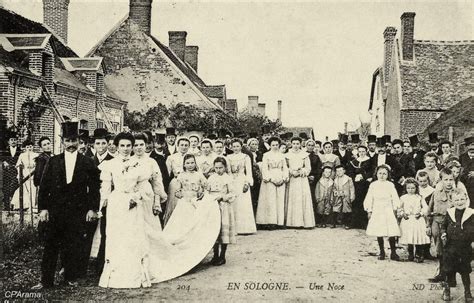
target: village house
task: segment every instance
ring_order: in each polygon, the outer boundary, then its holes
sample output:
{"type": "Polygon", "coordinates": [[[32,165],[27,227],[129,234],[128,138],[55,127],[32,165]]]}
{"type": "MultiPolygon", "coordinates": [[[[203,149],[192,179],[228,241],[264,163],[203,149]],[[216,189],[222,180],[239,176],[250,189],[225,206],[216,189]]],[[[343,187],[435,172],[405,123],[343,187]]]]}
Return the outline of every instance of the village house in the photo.
{"type": "Polygon", "coordinates": [[[187,31],[169,31],[169,43],[167,47],[151,34],[151,16],[152,0],[129,0],[129,12],[90,50],[86,56],[91,57],[103,57],[105,82],[119,97],[128,100],[128,109],[145,111],[161,103],[167,107],[179,103],[197,106],[201,108],[228,109],[233,112],[235,107],[233,101],[228,104],[225,85],[207,85],[198,74],[198,56],[199,46],[186,45],[187,31]]]}
{"type": "Polygon", "coordinates": [[[44,25],[33,21],[0,7],[0,119],[7,120],[9,125],[19,125],[25,114],[29,116],[27,122],[32,122],[31,139],[36,141],[42,136],[48,136],[53,140],[54,152],[60,152],[60,122],[71,119],[78,119],[81,129],[91,132],[98,127],[105,127],[111,132],[120,132],[123,126],[123,114],[126,102],[115,94],[104,82],[102,57],[79,58],[72,49],[67,46],[68,0],[43,0],[44,10],[44,25]],[[24,112],[34,109],[33,113],[24,112]]]}
{"type": "Polygon", "coordinates": [[[415,134],[420,134],[444,112],[461,101],[471,96],[474,88],[472,73],[474,62],[474,41],[470,40],[460,41],[448,41],[414,40],[414,29],[415,13],[411,12],[402,13],[401,20],[400,36],[397,38],[397,29],[393,27],[387,27],[384,32],[384,47],[383,64],[375,69],[372,79],[369,106],[369,112],[371,116],[371,133],[380,136],[386,134],[390,135],[394,138],[405,138],[415,134]]]}

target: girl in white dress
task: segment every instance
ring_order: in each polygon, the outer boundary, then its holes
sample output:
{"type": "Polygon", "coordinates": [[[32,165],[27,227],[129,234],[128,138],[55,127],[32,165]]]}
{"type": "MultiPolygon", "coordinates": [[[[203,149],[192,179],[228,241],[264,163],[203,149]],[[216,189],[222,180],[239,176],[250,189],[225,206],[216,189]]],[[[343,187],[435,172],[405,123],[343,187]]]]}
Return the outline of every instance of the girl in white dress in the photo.
{"type": "Polygon", "coordinates": [[[233,193],[232,178],[227,173],[227,161],[222,157],[217,157],[214,161],[214,169],[215,173],[208,178],[207,190],[209,194],[219,205],[221,213],[221,224],[220,233],[218,240],[214,246],[214,256],[211,263],[218,266],[226,263],[226,259],[225,256],[228,244],[232,244],[236,242],[235,220],[235,216],[232,204],[235,200],[236,196],[234,192],[233,193]]]}
{"type": "Polygon", "coordinates": [[[236,201],[233,204],[236,221],[236,228],[237,234],[251,234],[256,233],[256,226],[253,212],[250,188],[253,184],[251,160],[249,156],[242,152],[242,142],[238,139],[233,139],[231,144],[233,152],[234,153],[227,156],[228,163],[227,163],[230,174],[233,179],[233,190],[237,195],[236,201]]]}
{"type": "Polygon", "coordinates": [[[149,255],[149,245],[148,234],[161,231],[158,216],[154,220],[150,219],[152,209],[159,210],[160,204],[166,197],[156,162],[144,157],[146,142],[146,135],[138,136],[137,145],[135,152],[136,156],[130,157],[131,150],[136,140],[130,133],[120,133],[115,138],[115,144],[118,148],[119,156],[109,161],[105,161],[100,165],[101,173],[101,208],[107,205],[107,215],[105,257],[105,265],[99,283],[100,287],[121,288],[135,288],[152,286],[148,269],[149,255]]]}
{"type": "Polygon", "coordinates": [[[366,232],[367,235],[377,237],[380,250],[379,260],[385,260],[385,255],[383,237],[388,237],[391,250],[391,254],[390,259],[395,260],[399,260],[399,256],[396,254],[395,237],[400,236],[400,231],[397,220],[396,215],[395,215],[400,206],[400,201],[394,185],[390,180],[390,167],[386,165],[379,165],[376,170],[376,180],[370,184],[368,192],[364,201],[364,208],[368,215],[369,220],[366,232]]]}
{"type": "Polygon", "coordinates": [[[166,205],[166,209],[163,217],[164,225],[166,225],[177,203],[177,199],[175,194],[178,186],[176,179],[183,170],[183,161],[184,157],[188,152],[190,144],[189,140],[183,137],[177,140],[177,146],[178,152],[173,154],[169,155],[166,161],[168,172],[171,178],[172,178],[168,188],[169,197],[166,205]]]}
{"type": "Polygon", "coordinates": [[[289,182],[287,186],[286,197],[286,226],[293,227],[298,227],[311,228],[315,227],[315,221],[312,201],[308,178],[307,178],[311,170],[311,166],[308,153],[301,150],[301,138],[296,137],[291,139],[291,147],[285,155],[289,171],[289,182]]]}
{"type": "Polygon", "coordinates": [[[270,146],[270,150],[263,155],[263,159],[261,164],[262,170],[262,183],[260,188],[259,199],[257,209],[256,220],[256,224],[284,226],[285,214],[285,194],[286,184],[289,180],[287,163],[284,155],[279,151],[280,139],[276,137],[272,137],[267,141],[270,146]]]}
{"type": "Polygon", "coordinates": [[[430,243],[430,240],[426,233],[426,223],[424,215],[428,209],[427,203],[419,193],[419,186],[416,180],[412,178],[408,178],[405,182],[405,188],[406,194],[400,197],[401,205],[399,215],[401,219],[400,227],[401,231],[401,235],[399,243],[408,245],[408,260],[420,263],[424,261],[423,245],[430,243]],[[414,252],[416,246],[416,258],[414,252]]]}

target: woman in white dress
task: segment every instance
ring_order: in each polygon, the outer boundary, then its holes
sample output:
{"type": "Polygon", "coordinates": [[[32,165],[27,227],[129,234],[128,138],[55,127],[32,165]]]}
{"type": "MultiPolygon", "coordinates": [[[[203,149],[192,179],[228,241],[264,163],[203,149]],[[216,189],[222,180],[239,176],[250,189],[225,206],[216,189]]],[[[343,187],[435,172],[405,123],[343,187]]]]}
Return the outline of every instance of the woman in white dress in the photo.
{"type": "MultiPolygon", "coordinates": [[[[37,189],[33,182],[33,175],[29,176],[34,172],[35,166],[35,160],[38,155],[37,153],[33,152],[33,144],[30,140],[25,140],[22,145],[23,149],[23,153],[21,153],[16,164],[17,170],[19,171],[19,166],[23,166],[23,180],[25,180],[23,184],[23,209],[32,208],[37,209],[36,200],[36,193],[37,189]]],[[[17,188],[12,198],[11,203],[15,209],[20,209],[20,188],[17,188]]],[[[19,172],[17,177],[19,178],[19,172]]]]}
{"type": "Polygon", "coordinates": [[[251,234],[256,233],[256,226],[253,212],[250,188],[253,184],[251,159],[248,155],[242,152],[242,141],[238,139],[233,139],[231,144],[233,152],[234,153],[227,156],[228,163],[228,170],[234,181],[234,188],[233,190],[237,196],[237,198],[233,204],[236,221],[236,230],[237,234],[251,234]]]}
{"type": "Polygon", "coordinates": [[[298,227],[311,228],[315,227],[315,221],[312,201],[308,179],[308,176],[311,170],[311,166],[308,153],[301,150],[301,138],[296,137],[291,139],[291,144],[292,146],[285,155],[287,161],[289,172],[289,182],[287,186],[286,197],[286,226],[293,227],[298,227]]]}
{"type": "Polygon", "coordinates": [[[161,232],[160,220],[157,216],[153,217],[153,211],[156,215],[160,209],[160,203],[166,199],[159,169],[155,161],[145,155],[147,137],[141,134],[137,136],[137,140],[129,133],[120,133],[115,139],[115,144],[118,148],[119,155],[112,160],[103,162],[100,166],[101,172],[101,207],[107,205],[107,215],[105,257],[105,264],[98,286],[112,288],[135,288],[151,286],[151,280],[148,268],[150,247],[148,234],[152,233],[161,232]],[[135,156],[130,157],[131,150],[135,143],[135,156]]]}
{"type": "Polygon", "coordinates": [[[183,170],[183,161],[184,157],[188,152],[190,144],[189,139],[183,137],[178,139],[177,146],[178,152],[170,155],[166,161],[168,172],[171,178],[172,178],[170,183],[168,189],[169,198],[166,205],[166,209],[163,217],[164,225],[166,225],[177,203],[177,199],[175,194],[178,186],[176,179],[183,170]]]}
{"type": "Polygon", "coordinates": [[[264,154],[261,167],[262,167],[262,177],[263,181],[261,185],[257,209],[256,220],[256,224],[284,226],[285,214],[285,191],[286,187],[285,183],[288,182],[288,169],[285,156],[279,151],[280,139],[276,137],[272,137],[268,141],[271,150],[264,154]]]}

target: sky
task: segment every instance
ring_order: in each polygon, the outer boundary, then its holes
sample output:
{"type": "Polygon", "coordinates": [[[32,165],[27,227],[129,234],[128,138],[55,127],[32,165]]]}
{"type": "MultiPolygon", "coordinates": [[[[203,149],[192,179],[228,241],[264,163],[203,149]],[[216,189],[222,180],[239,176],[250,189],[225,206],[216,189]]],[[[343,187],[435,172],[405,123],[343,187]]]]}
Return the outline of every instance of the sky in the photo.
{"type": "MultiPolygon", "coordinates": [[[[277,100],[283,100],[282,122],[284,126],[313,126],[317,138],[332,137],[343,130],[344,122],[349,122],[349,129],[356,129],[360,120],[367,121],[372,75],[374,70],[382,64],[383,54],[383,31],[388,25],[400,29],[400,17],[403,12],[416,12],[414,39],[427,40],[473,40],[473,1],[327,1],[181,1],[154,0],[152,11],[152,34],[162,42],[168,45],[168,31],[187,31],[187,45],[199,45],[198,73],[208,85],[226,84],[227,98],[237,98],[239,108],[245,108],[249,95],[258,95],[261,103],[266,103],[268,117],[275,120],[277,113],[277,100]]],[[[70,0],[68,44],[80,55],[85,55],[128,11],[128,0],[70,0]]],[[[33,20],[42,22],[42,0],[0,0],[4,7],[33,20]]]]}

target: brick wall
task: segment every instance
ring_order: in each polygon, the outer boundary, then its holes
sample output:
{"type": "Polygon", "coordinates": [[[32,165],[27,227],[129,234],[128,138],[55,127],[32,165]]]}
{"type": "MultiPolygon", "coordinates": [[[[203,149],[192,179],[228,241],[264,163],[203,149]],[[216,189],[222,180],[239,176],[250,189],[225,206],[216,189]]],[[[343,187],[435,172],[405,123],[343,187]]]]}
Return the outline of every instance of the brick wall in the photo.
{"type": "Polygon", "coordinates": [[[55,96],[55,100],[58,104],[59,111],[70,118],[76,118],[79,120],[84,120],[88,121],[88,128],[91,133],[96,127],[96,98],[94,94],[82,92],[66,87],[58,86],[57,92],[55,96]]]}
{"type": "Polygon", "coordinates": [[[52,31],[66,42],[67,42],[68,26],[68,7],[70,0],[43,0],[43,19],[45,24],[52,29],[52,31]]]}
{"type": "Polygon", "coordinates": [[[10,79],[7,73],[5,72],[1,72],[0,70],[0,115],[8,120],[12,121],[13,119],[13,99],[11,98],[12,92],[12,86],[10,83],[10,79]]]}
{"type": "Polygon", "coordinates": [[[150,35],[151,23],[151,12],[152,0],[130,0],[129,7],[129,18],[138,25],[140,26],[141,30],[150,35]]]}
{"type": "Polygon", "coordinates": [[[406,110],[402,110],[400,115],[401,135],[401,139],[407,139],[409,136],[422,133],[424,129],[439,117],[443,113],[440,111],[420,111],[406,110]]]}

